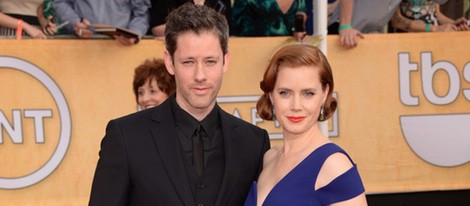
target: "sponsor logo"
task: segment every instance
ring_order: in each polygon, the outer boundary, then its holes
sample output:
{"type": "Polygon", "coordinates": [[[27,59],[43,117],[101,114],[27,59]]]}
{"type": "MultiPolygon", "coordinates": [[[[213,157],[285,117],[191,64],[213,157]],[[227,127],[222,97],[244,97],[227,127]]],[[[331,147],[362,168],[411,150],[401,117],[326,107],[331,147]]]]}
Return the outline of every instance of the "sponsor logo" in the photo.
{"type": "MultiPolygon", "coordinates": [[[[23,76],[28,75],[38,81],[43,88],[45,88],[52,98],[55,105],[47,105],[51,108],[31,108],[17,109],[18,105],[0,105],[0,148],[4,147],[9,154],[1,153],[12,162],[19,161],[19,159],[29,159],[34,160],[40,158],[34,151],[28,151],[31,157],[22,157],[14,150],[20,150],[28,144],[29,136],[34,136],[34,144],[42,146],[52,143],[56,143],[52,148],[52,154],[48,154],[44,162],[37,167],[23,174],[9,174],[11,175],[0,174],[0,189],[17,189],[27,187],[35,184],[43,180],[55,171],[65,156],[71,139],[71,117],[67,102],[62,92],[59,87],[51,77],[40,68],[24,60],[13,57],[0,56],[0,74],[8,72],[16,76],[23,76]],[[48,131],[50,127],[46,127],[46,121],[57,118],[53,111],[58,111],[58,121],[57,131],[48,131]],[[55,138],[48,134],[57,134],[55,138]],[[11,114],[11,122],[7,116],[11,114]]],[[[0,91],[19,91],[18,87],[8,87],[11,85],[4,85],[0,87],[0,91]]],[[[16,171],[21,170],[20,168],[9,168],[9,171],[16,171]]],[[[2,94],[1,98],[14,98],[2,94]]],[[[18,104],[23,105],[28,104],[20,100],[18,104]]],[[[10,82],[15,81],[10,78],[10,82]]],[[[33,96],[36,94],[29,94],[28,95],[33,96]]],[[[18,84],[24,84],[24,82],[18,84]]]]}
{"type": "MultiPolygon", "coordinates": [[[[425,161],[437,166],[448,167],[461,165],[470,161],[470,114],[417,114],[415,115],[402,115],[400,118],[400,125],[404,136],[408,144],[415,154],[425,161]]],[[[422,89],[425,100],[435,106],[440,107],[450,106],[459,98],[463,98],[467,103],[470,102],[470,88],[462,88],[462,81],[460,77],[462,76],[463,81],[470,83],[470,63],[467,63],[464,67],[461,74],[456,66],[448,61],[441,61],[433,62],[431,52],[422,52],[420,56],[421,68],[419,71],[418,63],[410,61],[410,53],[400,53],[398,57],[399,61],[400,97],[400,102],[408,107],[417,107],[423,99],[411,92],[413,87],[411,77],[412,72],[419,72],[422,89]],[[449,84],[444,84],[435,79],[437,72],[440,72],[448,77],[449,84]],[[447,90],[443,92],[436,92],[436,88],[442,88],[447,86],[447,90]]]]}

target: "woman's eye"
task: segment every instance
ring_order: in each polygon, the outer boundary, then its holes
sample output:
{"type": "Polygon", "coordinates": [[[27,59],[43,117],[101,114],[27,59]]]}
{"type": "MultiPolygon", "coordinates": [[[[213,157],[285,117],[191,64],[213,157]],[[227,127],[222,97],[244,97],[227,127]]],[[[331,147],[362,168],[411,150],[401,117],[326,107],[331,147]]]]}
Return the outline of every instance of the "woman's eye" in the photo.
{"type": "Polygon", "coordinates": [[[282,96],[288,96],[290,93],[287,91],[281,91],[278,93],[282,96]]]}
{"type": "Polygon", "coordinates": [[[313,92],[308,91],[303,94],[307,97],[315,96],[314,95],[316,94],[313,92]]]}

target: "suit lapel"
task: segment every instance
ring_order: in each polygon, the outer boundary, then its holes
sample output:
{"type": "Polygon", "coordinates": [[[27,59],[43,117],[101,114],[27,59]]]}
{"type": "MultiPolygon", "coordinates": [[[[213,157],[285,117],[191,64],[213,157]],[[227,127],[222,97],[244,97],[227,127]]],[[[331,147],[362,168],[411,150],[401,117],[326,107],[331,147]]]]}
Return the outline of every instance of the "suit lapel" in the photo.
{"type": "Polygon", "coordinates": [[[224,141],[225,159],[225,171],[220,191],[219,192],[215,206],[216,205],[227,205],[227,197],[230,197],[233,192],[235,188],[235,183],[240,173],[241,163],[240,153],[241,151],[241,145],[239,139],[240,134],[237,130],[237,126],[229,119],[229,114],[220,109],[220,115],[221,123],[223,134],[224,141]]]}
{"type": "Polygon", "coordinates": [[[170,180],[171,180],[175,189],[185,205],[193,205],[193,198],[185,167],[180,144],[176,136],[176,128],[174,124],[174,119],[171,110],[171,106],[169,101],[166,101],[159,107],[155,109],[152,119],[155,123],[150,129],[157,149],[160,156],[165,167],[170,180]]]}

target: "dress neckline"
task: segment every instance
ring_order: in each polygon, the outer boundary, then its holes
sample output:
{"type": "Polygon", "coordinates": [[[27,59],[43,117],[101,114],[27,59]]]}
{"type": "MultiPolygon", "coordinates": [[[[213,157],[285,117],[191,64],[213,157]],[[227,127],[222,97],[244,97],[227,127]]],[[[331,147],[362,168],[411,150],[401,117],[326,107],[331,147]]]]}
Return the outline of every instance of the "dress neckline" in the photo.
{"type": "MultiPolygon", "coordinates": [[[[309,154],[301,161],[295,166],[274,185],[268,193],[266,197],[261,205],[263,205],[266,200],[269,199],[269,198],[274,190],[276,190],[277,187],[284,182],[297,170],[304,164],[306,163],[308,159],[312,158],[314,154],[327,145],[335,143],[329,142],[322,145],[321,145],[315,149],[309,154]]],[[[256,196],[256,205],[257,203],[257,187],[258,186],[254,187],[256,196]]],[[[257,184],[257,181],[254,182],[257,184]]]]}

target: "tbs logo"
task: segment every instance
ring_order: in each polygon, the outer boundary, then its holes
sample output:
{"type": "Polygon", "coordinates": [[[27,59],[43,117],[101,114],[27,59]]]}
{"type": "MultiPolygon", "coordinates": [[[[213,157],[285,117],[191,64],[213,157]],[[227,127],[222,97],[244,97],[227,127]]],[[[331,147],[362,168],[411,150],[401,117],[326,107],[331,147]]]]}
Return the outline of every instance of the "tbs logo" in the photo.
{"type": "MultiPolygon", "coordinates": [[[[400,122],[403,134],[411,149],[420,157],[424,160],[432,164],[439,166],[448,167],[461,165],[470,161],[470,113],[462,113],[460,114],[433,114],[411,115],[404,115],[400,117],[400,122]]],[[[421,69],[420,71],[416,62],[410,62],[410,56],[407,52],[399,54],[400,101],[403,104],[410,107],[418,106],[422,100],[421,96],[412,95],[411,88],[417,85],[412,85],[410,78],[412,72],[420,72],[421,85],[425,99],[430,103],[444,110],[446,106],[451,106],[459,97],[464,99],[466,112],[470,110],[470,88],[461,88],[464,83],[470,83],[470,62],[464,66],[461,74],[454,64],[447,61],[442,61],[432,62],[432,52],[421,52],[421,69]],[[443,71],[448,78],[450,84],[438,84],[434,78],[437,71],[443,71]],[[447,87],[447,92],[443,95],[435,91],[435,85],[439,85],[442,87],[447,87]]]]}

